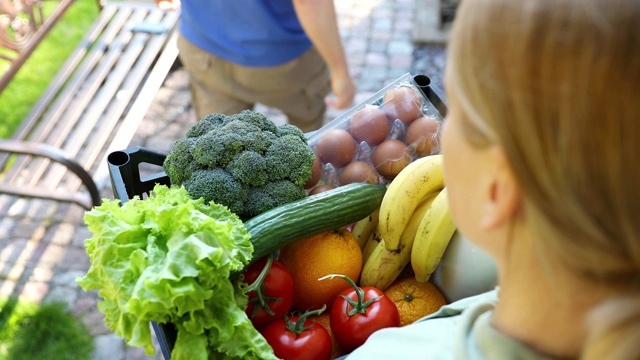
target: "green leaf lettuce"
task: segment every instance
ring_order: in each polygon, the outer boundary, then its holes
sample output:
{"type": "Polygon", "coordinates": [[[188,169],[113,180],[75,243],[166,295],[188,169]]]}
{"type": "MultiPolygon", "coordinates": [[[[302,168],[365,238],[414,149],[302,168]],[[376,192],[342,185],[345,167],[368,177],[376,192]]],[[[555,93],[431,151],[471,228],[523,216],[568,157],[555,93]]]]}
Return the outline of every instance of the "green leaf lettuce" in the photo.
{"type": "Polygon", "coordinates": [[[84,242],[91,265],[86,275],[76,280],[85,291],[97,289],[102,300],[98,304],[99,310],[105,314],[105,324],[132,346],[143,347],[148,355],[154,355],[149,322],[174,323],[179,332],[172,354],[172,360],[222,358],[275,358],[271,348],[253,326],[243,311],[247,301],[241,279],[231,274],[241,271],[251,258],[253,250],[250,237],[239,218],[224,206],[191,199],[183,187],[156,185],[151,195],[146,199],[134,198],[123,204],[116,200],[105,200],[102,204],[85,213],[84,220],[93,236],[84,242]]]}

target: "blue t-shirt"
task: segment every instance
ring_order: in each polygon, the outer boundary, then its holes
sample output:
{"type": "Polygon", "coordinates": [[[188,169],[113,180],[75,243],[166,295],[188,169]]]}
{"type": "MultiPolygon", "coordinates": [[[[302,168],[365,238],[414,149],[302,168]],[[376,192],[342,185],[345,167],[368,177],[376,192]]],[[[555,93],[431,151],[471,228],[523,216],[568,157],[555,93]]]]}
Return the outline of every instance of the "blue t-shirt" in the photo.
{"type": "Polygon", "coordinates": [[[298,20],[291,0],[181,0],[181,18],[179,29],[182,35],[195,45],[223,59],[243,66],[258,67],[276,66],[295,59],[311,47],[311,43],[298,20]]]}

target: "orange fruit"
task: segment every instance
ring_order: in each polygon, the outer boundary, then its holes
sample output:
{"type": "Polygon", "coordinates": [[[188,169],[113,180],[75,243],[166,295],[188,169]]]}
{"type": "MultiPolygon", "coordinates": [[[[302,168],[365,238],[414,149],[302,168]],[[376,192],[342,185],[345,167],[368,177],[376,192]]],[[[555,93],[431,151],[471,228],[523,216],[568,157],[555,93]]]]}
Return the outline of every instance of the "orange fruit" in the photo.
{"type": "Polygon", "coordinates": [[[417,281],[413,276],[409,276],[396,279],[384,292],[396,305],[400,314],[400,326],[408,325],[423,317],[434,313],[447,303],[442,293],[433,283],[429,282],[422,283],[417,281]]]}
{"type": "Polygon", "coordinates": [[[291,243],[281,248],[279,259],[292,275],[294,286],[294,295],[293,306],[301,311],[318,309],[325,305],[330,308],[336,296],[351,285],[342,278],[325,279],[321,281],[317,279],[330,274],[341,274],[347,276],[357,283],[362,267],[362,254],[358,243],[353,234],[345,228],[326,232],[291,243]]]}
{"type": "Polygon", "coordinates": [[[330,326],[330,313],[326,311],[321,314],[316,316],[311,316],[309,319],[314,322],[321,324],[329,333],[331,338],[332,346],[332,354],[331,359],[335,359],[342,356],[346,354],[346,351],[343,350],[335,338],[330,326]]]}

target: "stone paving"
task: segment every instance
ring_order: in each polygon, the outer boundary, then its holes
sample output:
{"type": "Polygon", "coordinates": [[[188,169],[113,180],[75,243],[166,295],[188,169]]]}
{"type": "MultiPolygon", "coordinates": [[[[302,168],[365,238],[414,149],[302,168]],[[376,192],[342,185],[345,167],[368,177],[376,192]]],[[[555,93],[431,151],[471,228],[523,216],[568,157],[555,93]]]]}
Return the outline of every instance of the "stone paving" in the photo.
{"type": "MultiPolygon", "coordinates": [[[[84,249],[84,240],[91,236],[83,222],[83,209],[75,205],[62,204],[47,200],[23,199],[0,194],[0,296],[15,295],[34,301],[62,301],[83,322],[95,339],[96,350],[92,358],[96,360],[163,359],[160,351],[153,357],[148,357],[139,349],[130,347],[103,324],[103,315],[97,310],[98,292],[84,292],[75,282],[75,278],[84,274],[90,265],[84,249]]],[[[341,0],[336,2],[340,29],[352,72],[358,87],[358,93],[354,104],[358,104],[405,73],[429,75],[434,85],[442,89],[442,74],[446,56],[444,47],[432,46],[417,46],[412,43],[411,35],[414,0],[341,0]]],[[[159,151],[167,152],[176,139],[183,136],[186,131],[196,120],[189,105],[188,78],[181,68],[170,73],[130,144],[132,146],[143,146],[159,151]]],[[[264,113],[278,123],[286,122],[286,117],[277,110],[258,105],[256,110],[264,113]]],[[[329,110],[326,115],[327,122],[340,115],[341,111],[329,110]]],[[[109,185],[101,190],[103,197],[114,198],[109,185]]]]}

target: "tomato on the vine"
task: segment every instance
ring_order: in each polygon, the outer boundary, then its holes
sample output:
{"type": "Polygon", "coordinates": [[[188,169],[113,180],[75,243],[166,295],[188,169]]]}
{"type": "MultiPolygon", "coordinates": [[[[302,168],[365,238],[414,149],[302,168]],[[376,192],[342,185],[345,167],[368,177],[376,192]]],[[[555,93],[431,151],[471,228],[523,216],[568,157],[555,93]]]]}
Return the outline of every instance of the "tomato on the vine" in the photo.
{"type": "Polygon", "coordinates": [[[314,322],[308,319],[309,316],[319,315],[326,309],[326,305],[320,309],[313,311],[308,311],[299,316],[285,317],[281,320],[269,324],[261,332],[264,338],[273,349],[276,356],[281,359],[286,360],[327,360],[331,358],[332,352],[331,336],[321,323],[314,322]]]}
{"type": "Polygon", "coordinates": [[[249,286],[247,290],[249,303],[245,311],[247,315],[256,329],[260,329],[271,322],[282,319],[292,306],[294,290],[292,276],[282,263],[268,256],[253,263],[246,268],[244,272],[244,280],[249,286]]]}
{"type": "Polygon", "coordinates": [[[329,275],[321,279],[327,278],[340,277],[349,282],[353,286],[342,291],[333,302],[330,313],[330,325],[334,336],[343,349],[349,352],[362,345],[372,333],[383,328],[392,327],[399,327],[400,323],[399,312],[395,303],[384,294],[380,289],[373,287],[359,287],[348,277],[341,275],[329,275]]]}

